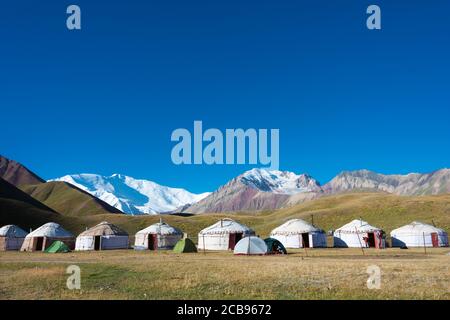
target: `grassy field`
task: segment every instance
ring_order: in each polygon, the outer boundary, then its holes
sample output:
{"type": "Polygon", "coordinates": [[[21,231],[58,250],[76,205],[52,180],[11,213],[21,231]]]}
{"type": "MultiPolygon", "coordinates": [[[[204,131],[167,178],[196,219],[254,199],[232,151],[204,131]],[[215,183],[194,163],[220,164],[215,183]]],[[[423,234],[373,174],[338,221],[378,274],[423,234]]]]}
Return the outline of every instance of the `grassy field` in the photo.
{"type": "Polygon", "coordinates": [[[363,257],[360,249],[319,249],[297,250],[285,256],[262,256],[255,257],[235,256],[230,252],[212,252],[180,255],[169,252],[138,252],[130,250],[57,254],[10,252],[0,252],[0,299],[7,299],[446,299],[450,299],[450,248],[427,249],[426,256],[422,249],[391,249],[381,250],[369,249],[363,257]],[[73,264],[81,267],[81,290],[72,291],[66,288],[66,267],[73,264]],[[368,290],[366,283],[368,277],[367,266],[375,265],[381,268],[381,290],[368,290]]]}
{"type": "MultiPolygon", "coordinates": [[[[6,252],[0,252],[0,299],[244,299],[450,299],[450,248],[428,249],[427,255],[420,249],[408,249],[367,250],[364,257],[360,249],[334,249],[294,250],[288,256],[248,257],[233,256],[231,252],[177,255],[170,252],[136,252],[132,250],[101,252],[57,254],[6,252]],[[79,292],[66,289],[66,267],[72,264],[80,265],[82,274],[82,288],[79,292]],[[369,276],[366,272],[369,265],[380,266],[382,273],[382,286],[380,290],[369,290],[365,284],[369,276]]],[[[450,195],[415,197],[403,197],[380,193],[353,193],[327,197],[285,209],[255,213],[205,214],[190,217],[164,216],[164,221],[182,229],[196,242],[198,231],[227,216],[252,227],[260,237],[267,237],[272,229],[292,218],[302,218],[309,221],[314,215],[314,224],[326,230],[333,230],[360,216],[371,224],[383,228],[388,234],[391,230],[415,220],[431,223],[450,231],[450,195]]],[[[130,233],[132,243],[135,232],[158,221],[160,216],[129,216],[117,214],[99,214],[76,216],[52,214],[49,218],[76,234],[102,221],[107,221],[116,224],[130,233]]],[[[29,229],[26,223],[32,222],[34,227],[40,224],[39,215],[18,216],[13,209],[1,214],[4,224],[12,222],[29,229]]]]}

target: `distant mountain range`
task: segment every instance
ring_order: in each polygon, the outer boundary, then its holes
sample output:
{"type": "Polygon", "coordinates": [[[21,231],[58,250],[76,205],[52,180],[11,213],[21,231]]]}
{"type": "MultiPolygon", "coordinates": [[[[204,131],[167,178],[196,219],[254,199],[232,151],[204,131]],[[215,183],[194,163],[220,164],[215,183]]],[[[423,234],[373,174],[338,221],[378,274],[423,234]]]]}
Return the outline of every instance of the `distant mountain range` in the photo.
{"type": "MultiPolygon", "coordinates": [[[[30,170],[18,163],[0,156],[0,178],[4,179],[1,197],[11,200],[5,190],[12,187],[29,196],[26,202],[40,210],[55,212],[70,216],[77,216],[101,214],[125,214],[189,213],[193,214],[244,211],[271,210],[287,207],[329,195],[359,191],[382,192],[405,196],[436,195],[450,192],[450,169],[443,169],[427,174],[412,173],[405,175],[385,175],[366,170],[350,171],[342,172],[329,182],[323,185],[307,174],[297,174],[286,171],[270,171],[263,169],[254,169],[246,172],[233,179],[212,193],[195,194],[183,189],[166,187],[153,182],[118,174],[107,176],[92,174],[81,174],[69,175],[46,182],[30,170]],[[30,197],[42,205],[30,204],[30,197]]],[[[3,210],[0,202],[0,213],[3,210]]]]}
{"type": "Polygon", "coordinates": [[[104,176],[93,174],[77,174],[75,175],[67,175],[63,177],[52,180],[55,181],[63,181],[75,186],[85,191],[127,214],[132,214],[136,215],[145,214],[152,214],[168,212],[174,210],[179,207],[192,204],[201,200],[209,195],[209,193],[198,194],[194,194],[180,188],[174,188],[163,186],[151,181],[137,179],[127,176],[119,174],[114,174],[110,176],[104,176]]]}
{"type": "Polygon", "coordinates": [[[356,191],[386,192],[398,195],[436,195],[450,192],[450,169],[444,169],[426,174],[415,173],[404,175],[385,175],[366,170],[343,172],[326,184],[322,186],[310,176],[305,174],[297,175],[291,172],[269,171],[262,169],[254,169],[235,178],[204,199],[188,207],[181,208],[183,212],[192,213],[208,213],[261,210],[272,210],[297,204],[327,195],[356,191]]]}

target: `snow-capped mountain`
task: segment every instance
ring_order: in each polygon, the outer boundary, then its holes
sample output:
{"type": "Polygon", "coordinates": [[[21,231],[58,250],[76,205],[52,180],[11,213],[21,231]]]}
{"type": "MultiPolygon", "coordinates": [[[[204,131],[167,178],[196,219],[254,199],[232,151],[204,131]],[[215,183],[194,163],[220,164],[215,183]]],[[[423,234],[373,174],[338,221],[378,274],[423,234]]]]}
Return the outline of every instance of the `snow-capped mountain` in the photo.
{"type": "Polygon", "coordinates": [[[320,186],[318,182],[307,174],[298,175],[293,172],[261,169],[253,169],[246,172],[240,177],[240,181],[244,184],[264,192],[270,192],[278,194],[286,194],[291,195],[304,192],[320,191],[320,186]]]}
{"type": "Polygon", "coordinates": [[[114,174],[110,176],[104,176],[93,174],[77,174],[73,175],[67,175],[50,181],[63,181],[71,184],[91,194],[127,214],[152,214],[168,212],[180,207],[195,203],[201,200],[209,195],[209,193],[198,194],[194,194],[180,188],[174,188],[163,186],[151,181],[138,179],[119,174],[114,174]]]}
{"type": "Polygon", "coordinates": [[[290,198],[295,196],[296,202],[300,202],[312,199],[318,196],[322,191],[319,183],[308,175],[304,174],[298,175],[294,173],[285,171],[274,171],[263,169],[252,169],[233,179],[204,199],[190,206],[183,208],[186,213],[195,213],[229,212],[238,211],[269,210],[279,208],[288,204],[290,198]]]}

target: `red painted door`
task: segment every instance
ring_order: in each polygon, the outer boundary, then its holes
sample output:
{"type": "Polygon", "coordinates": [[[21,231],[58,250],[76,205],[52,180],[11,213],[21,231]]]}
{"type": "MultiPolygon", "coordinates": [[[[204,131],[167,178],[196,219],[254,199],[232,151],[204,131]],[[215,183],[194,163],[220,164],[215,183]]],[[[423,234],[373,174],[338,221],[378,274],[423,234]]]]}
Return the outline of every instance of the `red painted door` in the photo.
{"type": "Polygon", "coordinates": [[[432,243],[433,247],[439,247],[439,243],[438,234],[436,233],[432,233],[431,235],[432,239],[432,243]]]}
{"type": "Polygon", "coordinates": [[[234,250],[234,249],[236,242],[236,234],[233,233],[229,235],[229,249],[234,250]]]}

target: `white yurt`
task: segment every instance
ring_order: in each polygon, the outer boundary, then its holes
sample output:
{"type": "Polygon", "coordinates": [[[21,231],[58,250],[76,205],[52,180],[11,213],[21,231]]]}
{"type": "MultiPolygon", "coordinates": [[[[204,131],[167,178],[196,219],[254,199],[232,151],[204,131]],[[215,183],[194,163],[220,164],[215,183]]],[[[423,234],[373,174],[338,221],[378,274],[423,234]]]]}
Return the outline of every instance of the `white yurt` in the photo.
{"type": "Polygon", "coordinates": [[[81,251],[98,250],[128,249],[129,245],[129,236],[127,232],[117,226],[107,222],[101,222],[101,223],[83,232],[77,237],[76,241],[75,250],[81,251]]]}
{"type": "Polygon", "coordinates": [[[13,225],[7,225],[0,228],[0,251],[15,250],[20,250],[24,240],[28,233],[17,226],[13,225]]]}
{"type": "Polygon", "coordinates": [[[56,223],[52,222],[45,224],[27,235],[25,238],[20,251],[43,251],[50,246],[53,242],[58,240],[64,242],[68,246],[70,250],[73,250],[75,245],[75,237],[69,232],[56,223]]]}
{"type": "Polygon", "coordinates": [[[322,230],[303,220],[299,219],[293,219],[288,221],[280,226],[271,231],[270,237],[276,239],[282,243],[285,248],[300,248],[327,247],[327,242],[326,233],[322,230]]]}
{"type": "Polygon", "coordinates": [[[441,229],[428,224],[423,223],[415,221],[410,224],[404,226],[394,230],[390,233],[392,241],[392,247],[446,247],[449,245],[447,232],[441,229]]]}
{"type": "Polygon", "coordinates": [[[265,241],[255,236],[249,236],[240,240],[236,245],[234,249],[234,254],[237,255],[265,255],[268,253],[268,249],[266,244],[265,241]]]}
{"type": "Polygon", "coordinates": [[[335,230],[333,234],[334,238],[334,247],[347,247],[380,248],[385,248],[385,242],[384,231],[379,228],[372,226],[365,221],[360,219],[356,219],[336,230],[335,230]]]}
{"type": "Polygon", "coordinates": [[[183,239],[184,233],[179,229],[160,221],[160,222],[152,225],[136,233],[135,238],[135,249],[161,250],[168,250],[173,249],[179,240],[183,239]]]}
{"type": "Polygon", "coordinates": [[[216,223],[200,231],[198,235],[198,250],[225,250],[234,249],[236,244],[243,238],[247,236],[253,235],[256,233],[253,230],[246,226],[231,219],[222,219],[216,223]]]}

